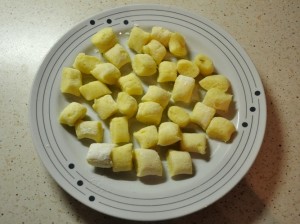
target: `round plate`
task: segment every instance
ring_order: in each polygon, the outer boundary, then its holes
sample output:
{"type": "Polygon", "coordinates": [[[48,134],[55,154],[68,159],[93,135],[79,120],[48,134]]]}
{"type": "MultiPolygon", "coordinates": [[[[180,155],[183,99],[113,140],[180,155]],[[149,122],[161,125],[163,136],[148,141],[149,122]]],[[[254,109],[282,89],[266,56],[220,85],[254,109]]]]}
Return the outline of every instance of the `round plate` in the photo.
{"type": "MultiPolygon", "coordinates": [[[[102,12],[80,23],[64,35],[53,47],[44,60],[36,76],[32,89],[30,106],[31,126],[32,133],[36,148],[44,164],[57,183],[71,195],[78,200],[97,211],[121,218],[136,220],[160,220],[174,218],[191,213],[206,207],[224,195],[236,185],[247,172],[258,154],[264,135],[266,120],[266,105],[263,87],[258,74],[253,64],[245,52],[235,40],[226,32],[208,20],[198,15],[168,6],[154,5],[131,5],[102,12]],[[226,116],[236,125],[237,132],[230,143],[225,143],[209,140],[209,150],[208,155],[204,157],[193,155],[194,175],[186,177],[170,178],[166,169],[165,158],[162,158],[164,169],[164,177],[155,177],[137,178],[135,172],[115,173],[106,169],[95,169],[86,163],[85,157],[90,142],[78,141],[72,128],[67,128],[59,124],[58,119],[59,114],[64,107],[74,99],[60,93],[60,81],[62,68],[71,66],[78,52],[100,56],[90,42],[90,37],[102,28],[111,26],[119,36],[120,43],[129,51],[126,42],[130,30],[135,24],[150,32],[152,26],[161,26],[184,35],[190,52],[190,58],[200,52],[206,54],[213,59],[217,71],[227,76],[232,86],[233,101],[230,111],[226,116]]],[[[76,99],[89,107],[88,114],[93,120],[98,118],[85,101],[76,99]]],[[[105,129],[105,136],[108,136],[106,123],[104,123],[105,129]]]]}

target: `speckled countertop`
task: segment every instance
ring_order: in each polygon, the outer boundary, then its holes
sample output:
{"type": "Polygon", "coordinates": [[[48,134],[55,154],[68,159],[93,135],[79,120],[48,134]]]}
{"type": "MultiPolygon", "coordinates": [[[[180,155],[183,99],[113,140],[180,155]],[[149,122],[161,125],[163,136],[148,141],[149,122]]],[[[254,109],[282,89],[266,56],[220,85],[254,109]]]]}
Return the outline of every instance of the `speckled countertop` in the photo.
{"type": "Polygon", "coordinates": [[[287,1],[277,0],[246,0],[236,1],[232,0],[170,1],[86,1],[30,0],[18,1],[0,0],[0,11],[0,104],[1,119],[0,138],[0,223],[123,223],[134,223],[130,221],[118,219],[96,212],[74,199],[58,186],[42,164],[33,146],[28,125],[29,121],[28,116],[30,90],[35,74],[45,55],[56,41],[68,30],[80,21],[105,9],[132,3],[161,3],[174,5],[201,14],[222,27],[238,41],[250,56],[260,74],[266,93],[268,113],[266,134],[261,150],[254,164],[248,173],[235,188],[217,202],[203,210],[181,218],[167,221],[164,223],[257,223],[300,223],[300,134],[299,130],[300,118],[300,81],[299,77],[300,63],[300,2],[296,0],[287,1]]]}

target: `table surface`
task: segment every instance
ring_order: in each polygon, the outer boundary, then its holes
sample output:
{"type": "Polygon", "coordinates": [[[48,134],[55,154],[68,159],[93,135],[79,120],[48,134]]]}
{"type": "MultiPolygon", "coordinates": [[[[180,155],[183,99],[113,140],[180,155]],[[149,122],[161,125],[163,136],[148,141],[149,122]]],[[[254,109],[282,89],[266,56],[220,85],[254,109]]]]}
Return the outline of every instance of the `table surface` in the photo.
{"type": "Polygon", "coordinates": [[[133,3],[162,3],[177,6],[202,15],[221,26],[237,40],[250,56],[260,75],[265,89],[268,109],[266,134],[258,157],[248,173],[235,188],[218,201],[205,209],[184,217],[163,222],[171,223],[300,223],[300,164],[299,139],[300,109],[299,105],[300,87],[299,71],[300,27],[300,1],[296,0],[285,1],[279,0],[246,0],[236,1],[232,0],[170,1],[112,1],[88,1],[28,0],[20,1],[0,0],[0,73],[1,77],[0,88],[1,117],[0,142],[0,172],[1,176],[0,191],[0,223],[135,223],[108,216],[92,210],[71,197],[54,181],[42,164],[33,145],[29,129],[29,100],[31,86],[38,68],[48,51],[62,35],[80,21],[103,10],[133,3]]]}

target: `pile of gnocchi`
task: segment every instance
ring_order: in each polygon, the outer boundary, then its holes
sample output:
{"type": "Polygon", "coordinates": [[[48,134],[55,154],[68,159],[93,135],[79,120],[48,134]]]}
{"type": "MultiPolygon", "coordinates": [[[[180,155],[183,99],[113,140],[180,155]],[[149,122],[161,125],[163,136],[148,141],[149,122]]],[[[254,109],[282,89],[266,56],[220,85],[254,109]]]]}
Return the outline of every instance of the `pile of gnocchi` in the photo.
{"type": "Polygon", "coordinates": [[[87,112],[87,107],[77,102],[71,102],[60,113],[59,122],[63,125],[74,127],[78,139],[88,138],[95,142],[90,145],[86,158],[87,162],[94,167],[107,168],[112,168],[113,172],[121,172],[135,170],[138,177],[152,175],[163,176],[163,169],[161,159],[156,149],[162,145],[166,152],[167,168],[170,176],[193,174],[192,160],[190,153],[206,154],[207,137],[228,143],[236,129],[234,125],[230,120],[218,115],[218,111],[227,112],[233,96],[227,92],[230,88],[230,83],[226,76],[215,73],[213,61],[207,56],[203,54],[198,54],[191,60],[187,60],[188,50],[184,36],[179,33],[171,31],[163,27],[154,26],[149,33],[136,25],[131,29],[127,43],[129,51],[136,53],[131,58],[126,48],[119,43],[117,36],[111,27],[103,28],[91,37],[91,42],[99,51],[105,60],[80,52],[75,59],[72,67],[64,67],[62,71],[60,91],[64,94],[71,94],[93,102],[92,107],[98,116],[99,120],[85,120],[87,112]],[[201,102],[192,102],[192,95],[195,88],[199,88],[207,92],[201,102]],[[109,129],[111,142],[103,142],[104,132],[102,122],[107,119],[109,123],[109,129]],[[149,76],[156,80],[157,85],[150,85],[145,92],[141,78],[149,76]],[[132,122],[139,122],[144,126],[131,134],[129,130],[132,122]],[[186,132],[184,128],[192,123],[204,131],[186,132]],[[122,74],[121,67],[131,64],[132,71],[127,74],[122,74]],[[83,85],[82,76],[93,76],[94,80],[83,85]],[[171,83],[173,89],[169,91],[162,87],[164,83],[171,83]],[[114,100],[111,86],[118,90],[114,100]],[[141,147],[133,147],[133,137],[141,147]],[[190,112],[181,104],[188,105],[193,108],[190,112]],[[166,54],[172,55],[174,60],[168,60],[166,54]],[[165,113],[168,119],[162,122],[162,118],[165,113]],[[196,76],[200,81],[196,84],[196,76]]]}

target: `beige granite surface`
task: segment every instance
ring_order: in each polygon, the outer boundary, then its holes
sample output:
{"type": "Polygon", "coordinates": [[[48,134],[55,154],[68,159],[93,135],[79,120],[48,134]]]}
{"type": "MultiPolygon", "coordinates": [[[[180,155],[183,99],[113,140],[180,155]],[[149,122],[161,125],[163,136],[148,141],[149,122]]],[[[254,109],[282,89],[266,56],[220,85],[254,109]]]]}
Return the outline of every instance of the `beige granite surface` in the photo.
{"type": "Polygon", "coordinates": [[[248,173],[235,188],[217,202],[203,210],[184,217],[163,222],[183,224],[196,223],[256,223],[300,223],[300,128],[300,100],[300,61],[300,1],[296,0],[235,0],[163,1],[100,1],[92,1],[28,0],[20,1],[0,0],[0,7],[0,119],[1,123],[0,134],[0,223],[112,223],[135,223],[133,222],[114,218],[97,212],[87,207],[71,197],[57,185],[42,164],[34,148],[28,126],[29,94],[34,77],[43,58],[55,42],[68,30],[80,21],[105,9],[132,3],[156,3],[171,4],[201,14],[222,27],[234,37],[247,52],[258,70],[265,88],[268,112],[267,127],[264,141],[257,159],[248,173]]]}

